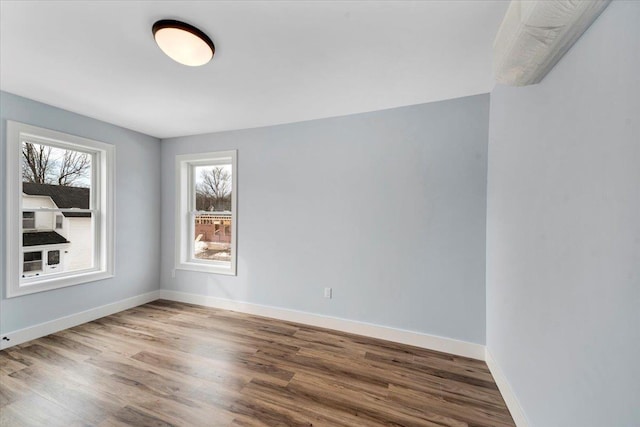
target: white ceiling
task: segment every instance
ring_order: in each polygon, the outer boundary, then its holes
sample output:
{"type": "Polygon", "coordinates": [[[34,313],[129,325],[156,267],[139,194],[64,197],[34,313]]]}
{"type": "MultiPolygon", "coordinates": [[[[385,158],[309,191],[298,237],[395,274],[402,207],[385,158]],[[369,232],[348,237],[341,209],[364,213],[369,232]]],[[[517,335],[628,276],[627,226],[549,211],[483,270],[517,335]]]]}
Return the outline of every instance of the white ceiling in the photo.
{"type": "Polygon", "coordinates": [[[422,2],[338,1],[219,2],[191,1],[2,1],[0,8],[0,89],[161,138],[308,120],[402,106],[489,92],[492,88],[491,44],[509,2],[505,1],[426,1],[422,2]],[[150,30],[154,21],[165,18],[182,20],[200,28],[212,38],[217,47],[213,61],[202,67],[192,68],[179,65],[163,54],[155,44],[150,30]]]}

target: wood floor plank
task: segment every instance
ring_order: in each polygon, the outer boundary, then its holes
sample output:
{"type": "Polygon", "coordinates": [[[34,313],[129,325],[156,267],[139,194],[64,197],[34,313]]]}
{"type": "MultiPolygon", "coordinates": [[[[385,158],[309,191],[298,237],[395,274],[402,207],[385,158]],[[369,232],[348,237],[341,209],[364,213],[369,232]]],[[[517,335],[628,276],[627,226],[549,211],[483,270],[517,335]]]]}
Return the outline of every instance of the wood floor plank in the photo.
{"type": "Polygon", "coordinates": [[[126,425],[144,427],[172,427],[177,426],[177,424],[173,424],[167,421],[157,417],[141,409],[134,406],[127,406],[114,413],[113,418],[117,421],[126,425]]]}
{"type": "Polygon", "coordinates": [[[243,394],[254,397],[257,399],[273,403],[290,411],[298,411],[308,416],[313,422],[313,426],[323,425],[327,425],[339,427],[377,427],[375,425],[337,407],[333,406],[328,410],[327,401],[320,399],[316,399],[297,393],[288,387],[285,387],[257,380],[252,380],[243,390],[243,394]]]}
{"type": "Polygon", "coordinates": [[[416,410],[411,407],[395,404],[387,399],[365,392],[358,388],[350,387],[348,383],[339,384],[331,380],[310,374],[297,374],[288,387],[297,393],[309,396],[317,396],[332,406],[348,411],[373,423],[406,426],[426,427],[441,426],[462,427],[462,423],[457,421],[454,417],[450,418],[440,414],[416,410]]]}
{"type": "Polygon", "coordinates": [[[115,396],[102,396],[96,393],[92,385],[69,372],[62,373],[36,366],[13,373],[11,377],[22,382],[26,386],[39,395],[67,409],[78,416],[94,425],[98,424],[108,417],[110,413],[119,409],[120,405],[114,401],[115,396]]]}
{"type": "Polygon", "coordinates": [[[2,408],[27,396],[31,393],[30,389],[19,381],[7,375],[0,378],[0,413],[2,408]]]}
{"type": "Polygon", "coordinates": [[[0,351],[0,375],[7,375],[24,368],[30,365],[29,362],[21,358],[17,358],[8,351],[0,351]]]}
{"type": "Polygon", "coordinates": [[[481,361],[376,339],[230,311],[160,300],[44,337],[0,352],[0,426],[79,426],[90,425],[104,427],[141,426],[269,426],[372,427],[387,426],[512,427],[514,423],[485,363],[481,361]]]}
{"type": "Polygon", "coordinates": [[[454,417],[473,426],[482,427],[504,427],[511,426],[512,421],[510,415],[505,411],[496,411],[492,409],[478,407],[451,402],[431,395],[425,395],[406,388],[391,385],[390,390],[390,400],[400,403],[403,407],[415,409],[419,411],[437,411],[442,414],[454,417]]]}
{"type": "Polygon", "coordinates": [[[33,427],[37,426],[58,427],[88,427],[94,425],[82,419],[65,408],[50,401],[42,397],[35,393],[4,407],[0,413],[0,427],[33,427]]]}

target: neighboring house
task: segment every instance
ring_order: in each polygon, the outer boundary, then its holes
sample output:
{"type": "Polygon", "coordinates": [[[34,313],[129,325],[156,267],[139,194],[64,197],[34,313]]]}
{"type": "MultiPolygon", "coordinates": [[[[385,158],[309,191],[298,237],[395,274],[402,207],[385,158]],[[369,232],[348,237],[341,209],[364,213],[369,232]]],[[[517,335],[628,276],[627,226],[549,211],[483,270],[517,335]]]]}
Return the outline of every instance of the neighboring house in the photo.
{"type": "Polygon", "coordinates": [[[40,275],[87,269],[92,268],[93,258],[92,223],[91,214],[86,212],[55,212],[37,211],[41,209],[89,209],[90,190],[86,188],[30,183],[24,182],[22,195],[23,213],[22,227],[23,231],[23,277],[40,275]]]}
{"type": "Polygon", "coordinates": [[[230,211],[226,211],[224,212],[213,212],[205,214],[198,214],[195,218],[195,237],[197,240],[200,235],[200,241],[205,242],[231,243],[231,221],[232,215],[230,211]]]}

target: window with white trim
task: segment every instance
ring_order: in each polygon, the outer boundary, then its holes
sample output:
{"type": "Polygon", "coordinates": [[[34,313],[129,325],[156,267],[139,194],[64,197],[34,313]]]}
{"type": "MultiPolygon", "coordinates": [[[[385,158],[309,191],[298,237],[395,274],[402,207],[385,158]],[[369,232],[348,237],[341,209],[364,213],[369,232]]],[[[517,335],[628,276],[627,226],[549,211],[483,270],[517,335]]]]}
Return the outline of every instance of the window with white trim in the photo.
{"type": "Polygon", "coordinates": [[[180,155],[176,156],[177,198],[176,209],[176,269],[181,269],[232,275],[236,275],[237,248],[236,244],[237,224],[236,218],[237,182],[236,150],[232,151],[180,155]]]}
{"type": "Polygon", "coordinates": [[[23,211],[22,214],[22,225],[23,229],[35,229],[35,212],[27,211],[23,211]]]}
{"type": "Polygon", "coordinates": [[[23,269],[23,273],[34,272],[32,271],[41,272],[42,270],[42,251],[30,252],[24,252],[23,269]]]}
{"type": "Polygon", "coordinates": [[[114,211],[114,171],[115,149],[113,145],[7,120],[7,227],[6,294],[7,298],[105,279],[114,275],[113,239],[114,211]]]}
{"type": "Polygon", "coordinates": [[[57,229],[61,229],[63,228],[63,224],[64,216],[62,215],[56,215],[56,224],[55,228],[57,229]]]}

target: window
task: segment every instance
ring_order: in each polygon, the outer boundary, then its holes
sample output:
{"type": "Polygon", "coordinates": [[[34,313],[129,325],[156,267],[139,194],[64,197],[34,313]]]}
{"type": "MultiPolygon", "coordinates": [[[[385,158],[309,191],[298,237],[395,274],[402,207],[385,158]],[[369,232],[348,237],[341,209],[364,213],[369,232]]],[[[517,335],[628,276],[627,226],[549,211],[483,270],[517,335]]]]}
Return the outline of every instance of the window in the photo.
{"type": "Polygon", "coordinates": [[[115,149],[112,145],[7,120],[7,243],[6,294],[8,298],[112,277],[114,272],[113,245],[114,210],[113,206],[115,149]]]}
{"type": "Polygon", "coordinates": [[[36,228],[35,223],[35,212],[22,211],[22,225],[23,229],[34,229],[36,228]]]}
{"type": "Polygon", "coordinates": [[[206,272],[236,275],[236,242],[237,224],[236,220],[237,180],[236,151],[220,152],[177,156],[176,170],[177,175],[176,250],[176,268],[206,272]]]}
{"type": "Polygon", "coordinates": [[[35,252],[25,252],[23,262],[23,274],[34,272],[42,272],[42,251],[37,251],[35,252]]]}
{"type": "Polygon", "coordinates": [[[47,260],[47,264],[50,266],[56,265],[60,264],[60,250],[51,250],[53,251],[48,251],[47,260]]]}

